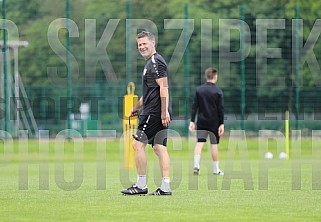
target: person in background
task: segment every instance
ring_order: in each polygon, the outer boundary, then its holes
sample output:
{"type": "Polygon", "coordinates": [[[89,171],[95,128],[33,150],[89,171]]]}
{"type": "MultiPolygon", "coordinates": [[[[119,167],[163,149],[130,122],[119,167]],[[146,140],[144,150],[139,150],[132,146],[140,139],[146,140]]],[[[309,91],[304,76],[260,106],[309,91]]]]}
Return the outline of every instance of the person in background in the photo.
{"type": "Polygon", "coordinates": [[[197,87],[192,105],[191,120],[189,127],[190,132],[195,130],[195,120],[197,115],[197,142],[194,151],[194,167],[193,171],[194,175],[200,175],[200,166],[201,152],[204,145],[207,140],[208,135],[209,136],[211,145],[211,152],[213,163],[213,174],[218,175],[224,175],[223,171],[219,167],[218,146],[220,138],[224,132],[224,105],[223,92],[216,84],[218,77],[218,71],[214,68],[206,68],[205,74],[206,82],[203,84],[197,87]]]}

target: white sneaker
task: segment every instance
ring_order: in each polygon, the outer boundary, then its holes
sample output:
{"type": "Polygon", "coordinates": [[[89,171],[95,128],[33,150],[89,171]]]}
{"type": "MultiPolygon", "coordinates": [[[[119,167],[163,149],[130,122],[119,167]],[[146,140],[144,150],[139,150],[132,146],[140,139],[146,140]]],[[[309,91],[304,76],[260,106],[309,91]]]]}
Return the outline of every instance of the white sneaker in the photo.
{"type": "Polygon", "coordinates": [[[215,175],[219,175],[223,176],[224,174],[224,172],[219,169],[220,170],[218,170],[215,172],[212,173],[215,175]]]}
{"type": "Polygon", "coordinates": [[[193,174],[196,175],[200,175],[200,169],[195,167],[193,169],[193,174]]]}

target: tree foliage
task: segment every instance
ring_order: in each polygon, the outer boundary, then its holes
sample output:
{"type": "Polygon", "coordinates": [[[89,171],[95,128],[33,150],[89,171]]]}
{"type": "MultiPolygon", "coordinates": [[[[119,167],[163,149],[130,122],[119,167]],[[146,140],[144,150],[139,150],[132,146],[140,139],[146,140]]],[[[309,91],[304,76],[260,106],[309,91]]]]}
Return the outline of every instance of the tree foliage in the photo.
{"type": "MultiPolygon", "coordinates": [[[[293,31],[292,21],[296,5],[300,10],[300,18],[304,20],[303,37],[303,43],[307,40],[316,20],[321,17],[321,2],[312,0],[301,1],[289,0],[280,0],[277,5],[274,0],[236,0],[200,0],[188,2],[188,18],[193,19],[193,32],[189,42],[190,56],[190,85],[192,89],[198,84],[204,81],[203,74],[205,66],[220,66],[219,47],[226,43],[225,39],[221,40],[219,30],[227,30],[231,32],[229,41],[231,49],[236,52],[240,49],[240,33],[230,27],[219,27],[223,19],[240,19],[240,6],[244,3],[245,11],[245,21],[250,30],[250,38],[251,42],[249,55],[246,59],[246,86],[249,94],[254,93],[248,100],[266,97],[272,98],[277,96],[282,92],[289,93],[293,88],[293,31]],[[257,58],[257,54],[261,49],[257,42],[257,25],[258,19],[285,19],[286,28],[279,30],[268,30],[268,38],[267,47],[272,48],[280,48],[282,58],[268,59],[267,68],[268,72],[261,75],[260,71],[261,63],[266,62],[257,58]],[[212,61],[201,57],[204,51],[209,52],[212,57],[212,61]],[[207,64],[202,63],[203,59],[207,64]]],[[[108,81],[125,80],[128,66],[126,62],[126,39],[128,32],[126,18],[152,22],[158,29],[158,51],[177,68],[172,76],[172,83],[174,87],[183,88],[185,67],[183,57],[185,51],[180,51],[180,54],[173,54],[178,46],[182,28],[179,23],[171,23],[169,19],[185,19],[184,6],[187,1],[177,0],[147,1],[131,0],[131,14],[129,14],[128,1],[124,0],[115,1],[95,0],[73,0],[71,4],[71,18],[77,25],[80,36],[71,38],[72,45],[71,52],[76,62],[73,66],[73,84],[81,84],[95,77],[93,83],[102,83],[108,81]],[[107,45],[105,52],[96,50],[93,46],[101,41],[107,45]],[[108,25],[111,21],[118,22],[115,29],[112,33],[108,25]],[[111,34],[110,42],[106,43],[108,36],[103,36],[104,31],[111,34]],[[87,41],[95,41],[91,45],[87,41]]],[[[61,76],[66,76],[66,64],[64,59],[55,53],[48,39],[48,28],[53,21],[66,16],[64,0],[51,1],[47,0],[12,0],[7,2],[8,18],[18,25],[21,40],[29,41],[29,47],[20,50],[20,70],[24,82],[30,86],[52,86],[52,81],[48,76],[47,67],[57,67],[61,76]]],[[[234,62],[231,66],[229,73],[223,73],[220,84],[226,88],[235,90],[229,94],[233,95],[240,91],[240,62],[234,62]]],[[[131,36],[132,74],[134,82],[139,83],[142,67],[144,62],[136,51],[135,36],[131,36]]],[[[306,87],[314,87],[318,79],[311,71],[309,65],[303,64],[301,72],[301,84],[306,87]]],[[[321,49],[321,42],[317,42],[304,56],[312,56],[321,49]]],[[[66,30],[57,30],[61,44],[66,47],[66,30]]],[[[184,90],[177,90],[176,96],[184,96],[184,90]]],[[[229,111],[237,111],[240,107],[236,107],[229,111]]],[[[319,55],[315,54],[320,62],[319,55]]]]}

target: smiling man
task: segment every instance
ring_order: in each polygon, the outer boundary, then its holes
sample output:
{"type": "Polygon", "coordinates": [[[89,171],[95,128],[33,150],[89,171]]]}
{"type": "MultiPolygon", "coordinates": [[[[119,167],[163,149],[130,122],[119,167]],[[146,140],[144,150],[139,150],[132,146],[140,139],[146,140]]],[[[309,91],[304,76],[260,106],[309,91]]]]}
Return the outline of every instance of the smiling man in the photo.
{"type": "Polygon", "coordinates": [[[167,64],[161,55],[156,52],[155,44],[156,45],[155,37],[151,32],[143,31],[137,35],[137,45],[140,53],[146,61],[142,78],[143,94],[139,101],[133,108],[130,114],[131,117],[137,115],[142,107],[143,109],[139,116],[139,123],[136,135],[133,135],[134,140],[133,145],[137,174],[137,182],[127,189],[120,191],[126,195],[143,195],[148,193],[146,178],[147,159],[145,151],[146,144],[151,144],[155,154],[158,156],[162,179],[161,187],[150,195],[172,195],[170,184],[170,158],[166,147],[167,141],[167,129],[171,120],[171,109],[169,105],[168,76],[167,64]]]}

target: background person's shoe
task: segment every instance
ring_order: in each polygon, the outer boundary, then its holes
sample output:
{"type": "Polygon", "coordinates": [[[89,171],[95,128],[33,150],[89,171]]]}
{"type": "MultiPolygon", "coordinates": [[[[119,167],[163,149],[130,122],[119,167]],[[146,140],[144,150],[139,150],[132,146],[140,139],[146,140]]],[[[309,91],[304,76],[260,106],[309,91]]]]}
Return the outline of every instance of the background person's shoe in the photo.
{"type": "Polygon", "coordinates": [[[200,169],[195,167],[193,169],[193,174],[196,175],[200,175],[200,169]]]}
{"type": "Polygon", "coordinates": [[[219,175],[223,176],[224,174],[224,172],[219,169],[220,170],[218,170],[215,172],[212,173],[215,175],[219,175]]]}

